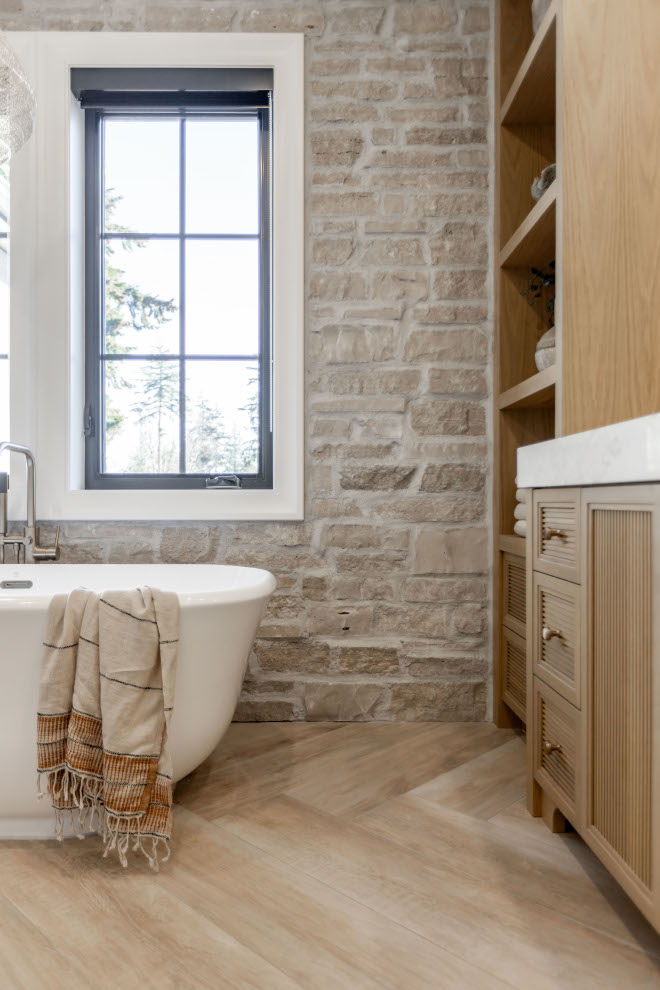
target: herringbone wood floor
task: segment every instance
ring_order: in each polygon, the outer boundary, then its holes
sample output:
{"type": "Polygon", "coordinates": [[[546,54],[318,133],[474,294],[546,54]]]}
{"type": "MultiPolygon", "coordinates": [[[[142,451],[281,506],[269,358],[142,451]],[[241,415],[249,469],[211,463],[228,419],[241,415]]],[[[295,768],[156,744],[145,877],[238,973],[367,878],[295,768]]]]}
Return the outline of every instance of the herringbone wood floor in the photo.
{"type": "Polygon", "coordinates": [[[113,860],[100,858],[98,840],[0,844],[0,984],[3,990],[47,988],[152,988],[180,990],[203,988],[398,988],[631,988],[660,986],[660,940],[577,836],[554,836],[524,811],[523,742],[512,733],[483,724],[293,724],[234,724],[213,757],[178,787],[176,834],[172,859],[157,876],[135,859],[125,871],[113,860]]]}

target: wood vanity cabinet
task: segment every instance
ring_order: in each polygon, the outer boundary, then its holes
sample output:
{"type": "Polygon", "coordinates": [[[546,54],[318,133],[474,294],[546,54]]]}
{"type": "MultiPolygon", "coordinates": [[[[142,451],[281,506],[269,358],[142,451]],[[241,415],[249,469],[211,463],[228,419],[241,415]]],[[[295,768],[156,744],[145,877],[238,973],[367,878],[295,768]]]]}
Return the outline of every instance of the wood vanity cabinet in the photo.
{"type": "Polygon", "coordinates": [[[552,829],[561,831],[568,819],[655,927],[660,929],[660,485],[640,485],[529,491],[528,508],[532,526],[527,548],[527,676],[529,807],[533,815],[543,815],[552,829]]]}

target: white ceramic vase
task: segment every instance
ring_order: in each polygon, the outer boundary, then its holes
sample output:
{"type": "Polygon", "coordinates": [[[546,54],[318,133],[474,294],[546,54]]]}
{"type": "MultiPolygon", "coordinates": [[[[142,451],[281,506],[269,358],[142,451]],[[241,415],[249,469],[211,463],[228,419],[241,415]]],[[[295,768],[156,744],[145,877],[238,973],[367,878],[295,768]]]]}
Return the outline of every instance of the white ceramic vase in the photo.
{"type": "Polygon", "coordinates": [[[553,326],[543,334],[538,343],[535,354],[535,362],[538,370],[541,371],[555,364],[556,358],[556,342],[555,327],[553,326]]]}

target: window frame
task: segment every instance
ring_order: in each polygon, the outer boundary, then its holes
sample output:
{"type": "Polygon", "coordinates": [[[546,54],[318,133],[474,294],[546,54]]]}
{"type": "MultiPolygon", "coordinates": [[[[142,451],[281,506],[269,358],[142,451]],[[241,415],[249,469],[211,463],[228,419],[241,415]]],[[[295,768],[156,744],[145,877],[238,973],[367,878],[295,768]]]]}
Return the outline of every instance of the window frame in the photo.
{"type": "MultiPolygon", "coordinates": [[[[298,33],[220,32],[103,32],[7,31],[7,38],[20,60],[37,99],[37,127],[12,162],[10,189],[12,225],[10,286],[11,422],[13,438],[30,445],[37,459],[37,501],[40,519],[60,521],[184,522],[298,521],[305,517],[304,313],[305,307],[304,34],[298,33]],[[84,488],[84,444],[82,414],[84,407],[84,217],[83,202],[84,134],[82,109],[71,91],[71,71],[77,67],[130,69],[136,66],[215,69],[228,68],[271,69],[273,78],[273,424],[273,489],[127,490],[92,490],[84,488]]],[[[9,512],[17,519],[24,510],[25,486],[19,457],[13,457],[9,512]]]]}
{"type": "MultiPolygon", "coordinates": [[[[96,91],[83,93],[85,169],[85,488],[113,490],[224,489],[273,489],[272,354],[272,92],[256,91],[224,92],[127,92],[96,91]],[[259,470],[254,473],[203,473],[183,472],[161,474],[133,473],[118,474],[103,470],[105,418],[104,403],[105,393],[103,369],[108,358],[104,344],[104,310],[105,244],[108,236],[104,229],[104,124],[107,119],[132,117],[179,120],[179,233],[158,235],[143,230],[130,235],[179,241],[179,354],[158,359],[179,363],[179,452],[181,469],[185,458],[185,362],[201,359],[224,360],[222,355],[185,355],[185,246],[192,240],[232,240],[236,235],[190,234],[186,231],[185,120],[215,117],[255,117],[259,123],[259,230],[257,236],[259,243],[259,353],[257,357],[259,384],[259,470]]],[[[172,69],[167,71],[174,91],[182,70],[172,69]]],[[[113,360],[134,360],[151,356],[133,355],[113,360]]]]}

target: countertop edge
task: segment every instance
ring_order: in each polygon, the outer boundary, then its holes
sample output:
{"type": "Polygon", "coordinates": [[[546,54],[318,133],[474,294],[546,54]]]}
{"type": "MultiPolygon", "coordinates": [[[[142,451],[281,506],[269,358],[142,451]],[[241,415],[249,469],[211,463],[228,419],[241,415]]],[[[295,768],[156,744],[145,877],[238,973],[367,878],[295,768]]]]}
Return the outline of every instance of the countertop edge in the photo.
{"type": "Polygon", "coordinates": [[[654,414],[519,448],[517,454],[517,488],[578,487],[595,485],[660,482],[660,412],[654,414]]]}

